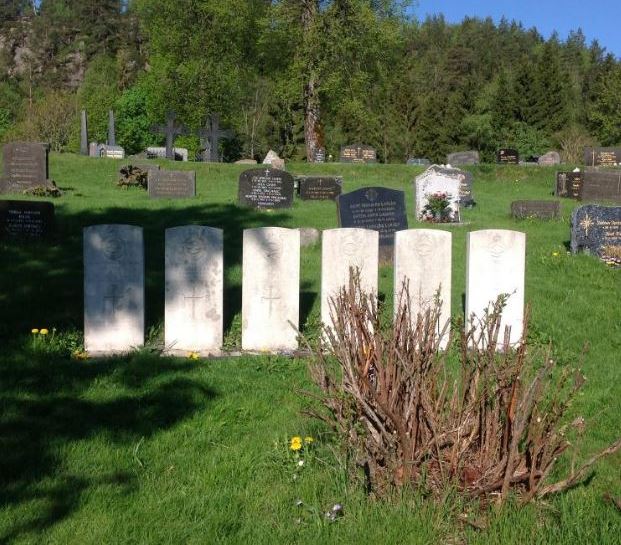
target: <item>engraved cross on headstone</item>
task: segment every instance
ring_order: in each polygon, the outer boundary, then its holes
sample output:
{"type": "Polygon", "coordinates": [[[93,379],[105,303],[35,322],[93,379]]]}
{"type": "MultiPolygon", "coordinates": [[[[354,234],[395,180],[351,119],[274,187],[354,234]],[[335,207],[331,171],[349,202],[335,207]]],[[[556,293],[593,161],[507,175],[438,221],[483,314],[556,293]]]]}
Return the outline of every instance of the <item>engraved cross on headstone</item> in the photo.
{"type": "Polygon", "coordinates": [[[104,295],[104,308],[107,314],[111,314],[112,319],[116,318],[116,313],[118,309],[118,305],[123,298],[123,294],[119,294],[119,289],[118,285],[114,284],[111,288],[109,295],[104,295]]]}
{"type": "Polygon", "coordinates": [[[202,156],[202,161],[207,162],[221,162],[222,158],[219,152],[219,141],[224,138],[230,138],[232,135],[232,131],[220,129],[219,124],[220,119],[218,114],[211,114],[204,128],[198,130],[197,133],[201,140],[201,146],[204,150],[202,156]]]}
{"type": "Polygon", "coordinates": [[[280,295],[274,295],[273,290],[274,292],[274,286],[270,285],[267,291],[267,293],[262,296],[262,299],[268,301],[269,303],[268,312],[268,316],[271,317],[272,315],[273,306],[273,302],[281,299],[280,295]]]}
{"type": "Polygon", "coordinates": [[[166,136],[166,159],[174,159],[174,138],[178,135],[186,135],[190,133],[185,126],[176,124],[175,121],[175,112],[168,112],[166,123],[165,125],[156,125],[152,127],[152,131],[166,136]]]}
{"type": "Polygon", "coordinates": [[[184,296],[184,300],[186,301],[190,301],[192,306],[192,320],[196,319],[195,310],[196,312],[196,304],[198,300],[203,299],[207,296],[203,295],[199,296],[196,295],[196,286],[192,286],[192,295],[188,296],[184,296]]]}

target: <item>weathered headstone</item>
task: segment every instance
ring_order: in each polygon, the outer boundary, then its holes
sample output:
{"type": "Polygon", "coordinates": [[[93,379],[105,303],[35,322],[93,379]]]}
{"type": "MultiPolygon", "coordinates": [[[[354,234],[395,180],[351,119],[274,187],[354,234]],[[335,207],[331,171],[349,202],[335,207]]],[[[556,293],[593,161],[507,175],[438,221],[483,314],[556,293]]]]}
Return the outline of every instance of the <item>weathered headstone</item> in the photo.
{"type": "Polygon", "coordinates": [[[313,150],[312,155],[311,162],[316,163],[325,163],[326,157],[326,153],[325,148],[321,147],[315,147],[313,150]]]}
{"type": "Polygon", "coordinates": [[[519,154],[518,150],[514,149],[506,148],[502,148],[497,151],[496,158],[496,162],[499,164],[519,164],[519,154]]]}
{"type": "Polygon", "coordinates": [[[446,219],[430,217],[425,208],[429,202],[429,197],[433,195],[444,194],[448,203],[448,207],[450,211],[449,221],[459,221],[459,207],[461,198],[462,182],[461,177],[451,175],[444,172],[449,169],[443,169],[434,165],[418,176],[415,180],[415,199],[416,207],[415,212],[417,219],[421,220],[436,221],[446,221],[446,219]]]}
{"type": "Polygon", "coordinates": [[[150,169],[148,172],[148,193],[150,198],[190,198],[196,196],[196,175],[195,171],[179,171],[150,169]]]}
{"type": "Polygon", "coordinates": [[[347,163],[375,163],[377,160],[377,154],[375,149],[371,146],[360,144],[349,145],[341,146],[340,153],[340,162],[347,163]]]}
{"type": "Polygon", "coordinates": [[[221,129],[219,125],[220,119],[219,114],[211,114],[206,124],[205,128],[199,130],[197,133],[201,141],[202,152],[200,157],[203,162],[222,162],[222,156],[219,147],[219,143],[221,139],[230,138],[233,133],[229,130],[221,129]]]}
{"type": "Polygon", "coordinates": [[[144,253],[142,228],[128,225],[96,225],[84,228],[84,336],[85,348],[89,353],[100,354],[110,354],[128,351],[144,344],[144,253]]]}
{"type": "Polygon", "coordinates": [[[596,255],[605,260],[613,262],[621,267],[621,206],[607,207],[596,205],[585,205],[577,208],[573,211],[571,222],[571,253],[583,252],[596,255]]]}
{"type": "Polygon", "coordinates": [[[545,220],[552,219],[558,219],[560,216],[560,202],[558,201],[530,200],[521,200],[511,202],[511,213],[512,217],[520,219],[533,218],[545,220]]]}
{"type": "Polygon", "coordinates": [[[298,186],[298,191],[299,195],[302,200],[336,200],[338,196],[342,193],[342,177],[328,176],[297,176],[298,186]]]}
{"type": "Polygon", "coordinates": [[[475,165],[479,164],[479,152],[474,150],[464,151],[451,153],[447,155],[446,163],[452,166],[471,165],[475,165]]]}
{"type": "Polygon", "coordinates": [[[242,320],[242,349],[254,351],[289,352],[298,349],[297,332],[299,321],[300,240],[299,230],[276,227],[266,227],[244,230],[243,237],[242,320]]]}
{"type": "Polygon", "coordinates": [[[556,172],[556,184],[555,195],[559,197],[576,199],[580,199],[582,194],[582,189],[584,180],[582,171],[574,171],[572,172],[556,172]]]}
{"type": "MultiPolygon", "coordinates": [[[[402,296],[407,295],[403,291],[405,281],[408,289],[411,318],[414,325],[419,315],[424,315],[427,310],[433,307],[437,297],[441,304],[440,314],[437,329],[439,335],[451,320],[451,281],[452,259],[452,236],[450,232],[432,229],[412,229],[396,232],[395,237],[394,286],[394,307],[396,312],[402,296]]],[[[439,346],[445,349],[448,343],[449,329],[447,328],[439,346]]]]}
{"type": "Polygon", "coordinates": [[[289,208],[292,206],[294,189],[294,180],[292,175],[282,170],[271,168],[265,168],[261,169],[252,169],[242,172],[239,178],[238,193],[238,201],[240,205],[266,209],[279,208],[289,208]]]}
{"type": "Polygon", "coordinates": [[[359,269],[361,289],[366,293],[377,295],[378,286],[379,246],[379,235],[377,231],[355,228],[324,229],[322,236],[321,306],[321,322],[328,327],[332,327],[330,300],[338,295],[341,288],[349,286],[350,268],[359,269]]]}
{"type": "Polygon", "coordinates": [[[538,165],[543,166],[548,166],[559,165],[561,162],[560,154],[556,151],[550,151],[539,157],[537,161],[538,165]]]}
{"type": "Polygon", "coordinates": [[[0,238],[19,238],[40,239],[48,237],[52,234],[55,226],[54,219],[54,205],[50,202],[36,201],[0,200],[0,238]]]}
{"type": "Polygon", "coordinates": [[[189,130],[184,126],[175,123],[175,112],[167,112],[166,125],[156,125],[151,128],[153,132],[165,135],[166,139],[165,156],[168,159],[175,160],[174,145],[174,140],[177,135],[185,135],[189,134],[189,130]]]}
{"type": "Polygon", "coordinates": [[[586,147],[584,151],[584,162],[586,166],[621,166],[621,147],[586,147]]]}
{"type": "Polygon", "coordinates": [[[171,353],[196,352],[215,355],[220,354],[223,340],[223,235],[222,229],[191,225],[166,229],[165,236],[165,340],[166,350],[171,353]]]}
{"type": "Polygon", "coordinates": [[[429,159],[425,158],[409,158],[406,163],[407,165],[420,166],[427,166],[431,165],[431,163],[429,159]]]}
{"type": "MultiPolygon", "coordinates": [[[[418,185],[425,185],[424,181],[429,180],[429,185],[434,186],[437,184],[442,184],[442,179],[456,179],[459,183],[459,207],[470,207],[475,204],[472,191],[473,179],[472,173],[456,168],[438,165],[431,165],[425,171],[415,178],[415,188],[418,185]]],[[[453,194],[453,185],[451,185],[451,194],[453,194]]],[[[419,212],[416,216],[419,217],[419,212]]]]}
{"type": "Polygon", "coordinates": [[[257,163],[258,162],[254,159],[242,159],[235,161],[234,164],[249,165],[256,165],[257,163]]]}
{"type": "MultiPolygon", "coordinates": [[[[523,329],[525,258],[526,238],[525,234],[517,231],[491,229],[469,232],[467,242],[466,309],[466,319],[468,326],[475,326],[480,332],[480,325],[485,316],[485,311],[491,307],[502,293],[508,295],[502,315],[499,344],[503,342],[505,326],[511,327],[510,344],[519,342],[523,329]]],[[[482,348],[488,345],[489,339],[485,339],[482,348]]]]}
{"type": "Polygon", "coordinates": [[[114,114],[113,110],[109,110],[108,125],[108,138],[107,145],[111,147],[116,147],[115,126],[115,121],[114,114]]]}
{"type": "Polygon", "coordinates": [[[3,174],[0,180],[0,193],[11,192],[18,192],[37,187],[47,187],[52,184],[48,179],[48,159],[49,145],[40,143],[26,143],[20,142],[4,144],[3,149],[3,174]]]}
{"type": "Polygon", "coordinates": [[[617,170],[598,171],[586,170],[583,175],[583,182],[582,189],[579,200],[586,201],[609,201],[621,203],[621,171],[617,170]]]}
{"type": "Polygon", "coordinates": [[[91,142],[89,146],[89,156],[103,158],[122,159],[125,157],[125,153],[124,149],[120,146],[104,144],[95,142],[91,142]]]}
{"type": "MultiPolygon", "coordinates": [[[[167,152],[165,147],[150,146],[146,148],[145,153],[148,159],[162,158],[166,158],[166,154],[167,152]]],[[[173,157],[175,161],[180,161],[187,162],[189,156],[187,148],[173,147],[173,157]]]]}
{"type": "Polygon", "coordinates": [[[82,110],[81,113],[80,139],[80,154],[85,156],[89,155],[88,132],[87,119],[87,115],[86,110],[82,110]]]}

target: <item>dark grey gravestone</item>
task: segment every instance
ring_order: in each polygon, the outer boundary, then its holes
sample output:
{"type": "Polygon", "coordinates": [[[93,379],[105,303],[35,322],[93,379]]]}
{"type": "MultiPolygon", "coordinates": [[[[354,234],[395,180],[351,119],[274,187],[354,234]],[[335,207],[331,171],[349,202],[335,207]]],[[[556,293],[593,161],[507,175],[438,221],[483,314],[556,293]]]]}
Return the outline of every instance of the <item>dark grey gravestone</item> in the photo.
{"type": "Polygon", "coordinates": [[[517,149],[502,148],[497,151],[496,158],[496,162],[499,164],[519,164],[519,153],[517,149]]]}
{"type": "Polygon", "coordinates": [[[282,170],[271,168],[262,168],[260,169],[252,169],[242,172],[239,178],[238,189],[238,201],[240,205],[261,209],[290,208],[293,202],[294,184],[294,180],[292,175],[282,170]]]}
{"type": "Polygon", "coordinates": [[[580,171],[576,172],[556,172],[556,184],[555,195],[564,198],[581,199],[582,189],[584,180],[583,176],[583,172],[580,171]]]}
{"type": "Polygon", "coordinates": [[[613,260],[621,265],[621,207],[605,207],[597,205],[585,205],[577,208],[573,211],[571,222],[571,253],[583,252],[593,254],[607,260],[613,260]]]}
{"type": "Polygon", "coordinates": [[[108,143],[107,141],[108,146],[116,146],[115,133],[115,121],[114,114],[113,110],[109,110],[108,127],[108,143]]]}
{"type": "Polygon", "coordinates": [[[86,110],[81,110],[81,122],[80,145],[80,154],[87,156],[89,155],[88,132],[87,123],[87,115],[86,110]]]}
{"type": "Polygon", "coordinates": [[[28,201],[0,200],[0,238],[18,238],[37,239],[50,237],[54,229],[54,206],[51,202],[41,201],[28,201]]]}
{"type": "Polygon", "coordinates": [[[376,150],[370,146],[359,144],[355,144],[351,145],[342,146],[340,150],[340,162],[347,163],[375,163],[377,160],[376,150]]]}
{"type": "Polygon", "coordinates": [[[3,174],[0,180],[0,193],[19,192],[32,188],[50,185],[48,170],[48,159],[49,145],[40,143],[10,143],[3,146],[3,174]]]}
{"type": "Polygon", "coordinates": [[[431,163],[429,159],[425,158],[409,158],[406,163],[407,165],[420,166],[429,166],[431,163]]]}
{"type": "Polygon", "coordinates": [[[621,171],[590,171],[588,170],[584,172],[584,180],[580,200],[585,201],[611,201],[621,203],[621,171]]]}
{"type": "Polygon", "coordinates": [[[379,231],[380,261],[385,262],[391,259],[394,247],[394,232],[408,228],[408,224],[405,203],[405,192],[381,187],[368,187],[359,189],[349,193],[340,195],[337,199],[337,205],[339,226],[370,229],[379,231]]]}
{"type": "Polygon", "coordinates": [[[219,150],[219,141],[224,138],[230,138],[232,135],[232,131],[220,129],[219,123],[220,119],[219,114],[211,114],[204,128],[197,131],[200,140],[202,152],[199,159],[205,162],[222,162],[222,157],[219,150]]]}
{"type": "Polygon", "coordinates": [[[335,200],[342,192],[342,177],[316,176],[299,176],[297,179],[299,196],[303,200],[335,200]]]}
{"type": "Polygon", "coordinates": [[[479,155],[478,151],[470,150],[472,151],[466,151],[451,153],[447,155],[447,164],[450,164],[451,166],[470,165],[474,165],[479,164],[479,155]]]}
{"type": "Polygon", "coordinates": [[[196,196],[196,175],[194,171],[182,171],[160,170],[150,169],[148,172],[148,192],[150,198],[190,198],[196,196]]]}
{"type": "Polygon", "coordinates": [[[621,166],[621,147],[586,147],[584,151],[584,162],[586,166],[621,166]]]}
{"type": "Polygon", "coordinates": [[[558,219],[560,216],[560,201],[527,200],[521,200],[511,202],[511,213],[512,217],[519,219],[533,218],[546,220],[551,219],[558,219]]]}
{"type": "Polygon", "coordinates": [[[310,162],[317,163],[325,163],[326,157],[326,155],[325,148],[321,147],[318,147],[313,149],[312,156],[312,161],[310,162]]]}
{"type": "Polygon", "coordinates": [[[167,115],[166,125],[157,125],[152,127],[152,131],[160,134],[164,134],[166,138],[166,159],[175,160],[174,147],[174,138],[178,135],[186,135],[190,133],[185,126],[176,124],[175,121],[175,113],[170,111],[167,115]]]}

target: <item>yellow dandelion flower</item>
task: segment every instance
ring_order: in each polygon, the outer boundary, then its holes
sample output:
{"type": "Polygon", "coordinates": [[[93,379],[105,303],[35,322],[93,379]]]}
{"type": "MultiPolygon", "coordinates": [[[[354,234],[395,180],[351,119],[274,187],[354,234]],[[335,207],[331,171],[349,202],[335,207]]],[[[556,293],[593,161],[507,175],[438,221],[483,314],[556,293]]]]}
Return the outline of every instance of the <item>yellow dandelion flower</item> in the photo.
{"type": "Polygon", "coordinates": [[[309,436],[307,436],[304,438],[304,442],[308,444],[312,443],[314,441],[313,437],[309,436]]]}
{"type": "Polygon", "coordinates": [[[199,354],[196,352],[189,352],[187,358],[193,360],[198,360],[199,358],[199,354]]]}
{"type": "Polygon", "coordinates": [[[299,451],[302,447],[302,441],[301,437],[297,436],[296,436],[291,439],[290,445],[290,449],[294,451],[299,451]]]}
{"type": "Polygon", "coordinates": [[[556,251],[552,253],[552,256],[559,256],[559,252],[556,251]]]}
{"type": "Polygon", "coordinates": [[[31,333],[33,334],[37,334],[39,333],[39,329],[37,328],[33,328],[32,330],[31,328],[31,333]]]}
{"type": "Polygon", "coordinates": [[[48,329],[44,328],[43,327],[40,331],[40,334],[43,335],[47,335],[49,333],[48,329]]]}

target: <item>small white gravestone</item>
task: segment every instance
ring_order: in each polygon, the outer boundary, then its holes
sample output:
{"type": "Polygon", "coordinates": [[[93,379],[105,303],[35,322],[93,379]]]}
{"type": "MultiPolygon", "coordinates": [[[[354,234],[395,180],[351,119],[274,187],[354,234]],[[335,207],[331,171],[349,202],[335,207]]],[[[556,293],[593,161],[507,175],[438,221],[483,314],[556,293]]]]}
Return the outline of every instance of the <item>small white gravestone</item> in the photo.
{"type": "Polygon", "coordinates": [[[167,351],[171,353],[198,352],[202,354],[217,355],[221,353],[223,337],[223,235],[222,230],[209,227],[190,225],[166,229],[165,235],[165,342],[167,351]]]}
{"type": "Polygon", "coordinates": [[[459,221],[459,210],[461,182],[459,178],[445,175],[435,169],[438,167],[435,165],[429,168],[415,179],[415,213],[418,220],[422,217],[425,206],[429,203],[429,196],[438,193],[445,193],[454,221],[459,221]]]}
{"type": "Polygon", "coordinates": [[[144,256],[142,228],[128,225],[97,225],[84,228],[83,250],[84,262],[84,334],[86,351],[93,354],[110,354],[127,352],[144,343],[144,256]]]}
{"type": "MultiPolygon", "coordinates": [[[[442,332],[451,318],[451,278],[452,256],[452,236],[450,232],[432,229],[412,229],[395,232],[394,277],[394,303],[396,312],[401,299],[404,282],[407,282],[409,292],[411,319],[414,325],[420,313],[421,316],[434,305],[436,296],[438,296],[441,304],[440,315],[437,327],[438,335],[442,332]]],[[[440,348],[445,349],[448,343],[449,331],[447,327],[444,335],[440,341],[440,348]]]]}
{"type": "Polygon", "coordinates": [[[277,153],[270,149],[263,161],[263,164],[271,165],[273,167],[279,169],[284,170],[285,166],[284,159],[280,158],[277,153]]]}
{"type": "Polygon", "coordinates": [[[300,243],[300,234],[298,230],[276,227],[266,227],[244,230],[243,239],[242,326],[242,349],[254,351],[289,352],[298,348],[297,331],[299,324],[300,243]]]}
{"type": "Polygon", "coordinates": [[[485,310],[495,303],[498,296],[502,294],[509,295],[503,312],[499,337],[499,345],[503,342],[505,326],[511,327],[510,341],[513,345],[520,340],[523,329],[525,260],[526,237],[525,233],[509,230],[491,230],[472,231],[468,234],[467,247],[466,302],[466,323],[477,326],[484,317],[485,310]]]}
{"type": "Polygon", "coordinates": [[[330,312],[330,300],[339,294],[340,289],[349,285],[350,268],[358,268],[360,272],[360,278],[361,288],[364,292],[377,294],[378,278],[379,243],[379,231],[358,228],[338,228],[323,230],[322,241],[321,305],[321,319],[324,326],[332,327],[330,312]]]}

